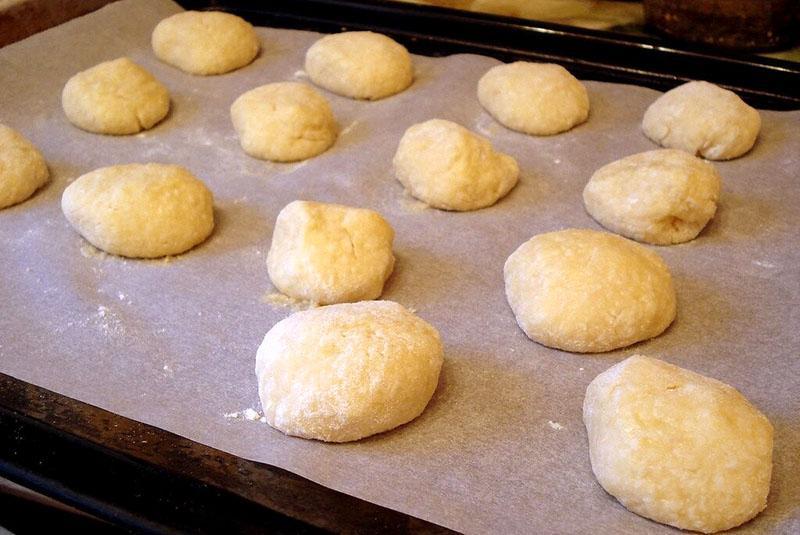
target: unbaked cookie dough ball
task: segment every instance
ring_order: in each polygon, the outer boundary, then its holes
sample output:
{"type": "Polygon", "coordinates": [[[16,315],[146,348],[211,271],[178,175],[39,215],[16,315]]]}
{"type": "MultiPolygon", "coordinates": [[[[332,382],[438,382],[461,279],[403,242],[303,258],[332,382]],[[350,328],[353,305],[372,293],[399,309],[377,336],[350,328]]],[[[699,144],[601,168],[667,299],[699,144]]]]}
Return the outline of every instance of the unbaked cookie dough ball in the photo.
{"type": "Polygon", "coordinates": [[[727,160],[743,155],[751,149],[760,131],[761,121],[758,111],[749,106],[734,93],[705,81],[692,81],[670,90],[657,99],[645,112],[642,127],[646,136],[661,146],[678,149],[712,160],[727,160]]]}
{"type": "Polygon", "coordinates": [[[392,272],[395,260],[392,250],[394,231],[381,215],[371,210],[331,204],[303,201],[294,201],[282,209],[277,218],[267,261],[269,276],[276,288],[288,296],[321,304],[327,304],[375,299],[381,295],[384,284],[392,272]]]}
{"type": "Polygon", "coordinates": [[[151,42],[155,54],[159,59],[188,73],[200,75],[214,75],[226,73],[238,69],[251,63],[257,55],[260,47],[259,40],[252,25],[237,16],[222,12],[210,11],[187,11],[170,16],[160,22],[153,31],[151,42]]]}
{"type": "Polygon", "coordinates": [[[414,197],[436,208],[458,211],[466,211],[480,209],[494,204],[514,187],[518,180],[519,171],[518,164],[511,156],[495,151],[488,140],[455,123],[440,119],[433,119],[408,128],[401,139],[393,161],[396,177],[414,197]]]}
{"type": "Polygon", "coordinates": [[[238,97],[231,107],[231,118],[242,147],[247,154],[256,158],[280,162],[298,161],[318,155],[332,146],[338,136],[338,126],[327,100],[307,84],[293,82],[268,84],[249,91],[238,97]]]}
{"type": "Polygon", "coordinates": [[[396,303],[387,301],[366,301],[353,304],[338,304],[296,313],[276,324],[266,335],[257,353],[256,368],[260,400],[268,424],[289,435],[331,442],[352,441],[392,429],[412,420],[422,413],[436,389],[443,360],[443,349],[437,329],[396,303]]]}
{"type": "Polygon", "coordinates": [[[659,256],[643,246],[614,234],[584,229],[568,229],[535,236],[520,246],[506,261],[504,271],[506,296],[519,325],[529,338],[546,346],[573,352],[588,353],[609,351],[657,336],[671,324],[676,314],[676,296],[669,271],[659,256]]]}
{"type": "Polygon", "coordinates": [[[642,516],[686,530],[711,533],[730,529],[751,519],[766,507],[772,469],[773,429],[769,421],[735,389],[721,382],[658,360],[638,355],[629,358],[597,376],[588,387],[583,408],[583,416],[588,434],[592,470],[601,486],[630,510],[642,516]]]}
{"type": "Polygon", "coordinates": [[[659,149],[629,156],[606,165],[595,172],[583,191],[583,200],[588,213],[603,226],[614,232],[639,241],[661,245],[681,243],[694,239],[715,214],[720,193],[720,177],[712,164],[682,151],[671,149],[659,149]]]}
{"type": "Polygon", "coordinates": [[[384,35],[367,31],[347,32],[325,36],[308,49],[305,59],[305,71],[314,83],[334,93],[347,97],[358,99],[377,100],[399,93],[410,86],[414,77],[411,57],[405,47],[384,35]]]}
{"type": "Polygon", "coordinates": [[[480,80],[478,86],[478,98],[482,106],[503,125],[513,130],[533,135],[551,135],[566,131],[583,122],[588,118],[590,105],[587,91],[583,84],[562,67],[554,64],[525,62],[521,61],[492,67],[480,80]]]}
{"type": "Polygon", "coordinates": [[[204,241],[211,233],[214,227],[213,196],[206,186],[186,169],[176,165],[150,164],[128,164],[101,168],[81,176],[66,188],[62,197],[62,209],[70,224],[91,244],[107,253],[136,258],[152,258],[179,254],[204,241]]]}
{"type": "Polygon", "coordinates": [[[29,198],[34,192],[49,180],[49,172],[44,159],[36,147],[20,134],[11,128],[0,124],[0,209],[17,204],[29,198]]]}
{"type": "Polygon", "coordinates": [[[152,127],[162,120],[168,113],[170,105],[169,94],[166,88],[146,70],[127,58],[120,58],[115,60],[104,62],[73,76],[66,84],[62,93],[62,107],[69,121],[81,129],[95,133],[120,135],[134,134],[152,127]]]}

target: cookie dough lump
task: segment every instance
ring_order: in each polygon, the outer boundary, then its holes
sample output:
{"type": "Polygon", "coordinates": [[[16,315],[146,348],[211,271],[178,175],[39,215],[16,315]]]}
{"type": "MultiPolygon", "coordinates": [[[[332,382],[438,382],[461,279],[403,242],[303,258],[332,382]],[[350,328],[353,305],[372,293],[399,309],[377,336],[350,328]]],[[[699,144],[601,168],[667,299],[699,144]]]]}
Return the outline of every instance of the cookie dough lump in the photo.
{"type": "Polygon", "coordinates": [[[422,413],[435,391],[443,361],[443,349],[437,329],[396,303],[387,301],[368,301],[359,303],[333,305],[296,313],[277,323],[266,335],[256,355],[256,373],[261,403],[268,424],[289,435],[331,442],[351,441],[389,430],[412,420],[422,413]]]}
{"type": "Polygon", "coordinates": [[[27,199],[49,180],[49,172],[44,159],[36,147],[15,130],[0,123],[0,209],[17,204],[27,199]]]}
{"type": "Polygon", "coordinates": [[[637,355],[629,358],[597,376],[588,386],[583,408],[583,416],[588,434],[592,470],[601,486],[631,511],[647,518],[683,529],[708,533],[730,529],[751,519],[766,507],[772,469],[773,428],[769,421],[735,389],[721,382],[655,359],[637,355]]]}

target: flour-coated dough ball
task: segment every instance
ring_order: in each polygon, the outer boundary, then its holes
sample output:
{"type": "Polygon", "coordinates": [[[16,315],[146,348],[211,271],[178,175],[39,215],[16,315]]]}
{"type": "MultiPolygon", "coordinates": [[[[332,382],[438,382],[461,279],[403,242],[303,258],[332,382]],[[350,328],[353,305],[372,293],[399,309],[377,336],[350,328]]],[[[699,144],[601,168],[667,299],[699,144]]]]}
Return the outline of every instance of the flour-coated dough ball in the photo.
{"type": "Polygon", "coordinates": [[[372,100],[381,99],[403,91],[412,84],[414,76],[412,60],[406,48],[385,35],[367,31],[357,31],[329,35],[320,39],[308,49],[305,59],[305,71],[314,83],[334,93],[350,98],[372,100]]]}
{"type": "Polygon", "coordinates": [[[597,376],[589,385],[584,402],[583,415],[588,434],[592,470],[601,486],[630,510],[642,516],[683,529],[708,533],[730,529],[751,519],[766,507],[772,469],[773,428],[769,421],[734,388],[721,382],[653,358],[636,355],[614,366],[597,376]]]}
{"type": "Polygon", "coordinates": [[[396,177],[414,197],[436,208],[458,211],[476,210],[492,205],[509,192],[518,181],[519,169],[517,162],[510,156],[496,151],[488,140],[451,121],[439,119],[432,119],[409,127],[401,139],[393,161],[396,177]]]}
{"type": "Polygon", "coordinates": [[[81,176],[66,188],[62,197],[62,209],[70,224],[90,243],[101,250],[122,256],[138,258],[152,258],[179,254],[204,241],[211,233],[214,227],[213,196],[206,186],[186,169],[176,165],[152,164],[128,164],[101,168],[81,176]]]}
{"type": "Polygon", "coordinates": [[[374,299],[380,297],[385,282],[392,272],[395,260],[392,250],[394,231],[381,215],[371,210],[331,204],[303,201],[294,201],[283,208],[277,218],[267,261],[268,271],[273,284],[283,293],[292,297],[322,304],[329,304],[374,299]]]}
{"type": "Polygon", "coordinates": [[[281,162],[297,161],[313,157],[327,150],[337,139],[338,127],[332,111],[326,99],[311,87],[305,84],[293,82],[281,82],[264,85],[249,91],[238,97],[231,107],[231,118],[242,147],[247,154],[256,158],[281,162]]]}
{"type": "Polygon", "coordinates": [[[398,304],[390,301],[366,301],[358,303],[333,305],[296,313],[276,324],[266,335],[257,353],[256,368],[260,399],[267,423],[286,434],[330,442],[352,441],[395,428],[412,420],[422,413],[436,389],[443,360],[443,348],[436,329],[398,304]]]}
{"type": "Polygon", "coordinates": [[[607,229],[632,239],[653,244],[666,245],[685,242],[694,239],[715,214],[720,193],[720,177],[712,164],[682,151],[671,149],[659,149],[629,156],[606,165],[595,172],[583,191],[584,204],[590,215],[607,229]]]}
{"type": "Polygon", "coordinates": [[[160,22],[153,31],[151,42],[155,54],[159,59],[188,73],[200,75],[214,75],[226,73],[247,65],[252,62],[257,55],[260,47],[259,39],[252,25],[239,17],[228,13],[211,11],[187,11],[170,16],[160,22]]]}
{"type": "Polygon", "coordinates": [[[133,134],[152,128],[167,115],[170,105],[169,94],[166,88],[149,72],[129,59],[124,57],[101,63],[77,74],[68,80],[62,92],[62,107],[69,121],[79,128],[94,133],[120,135],[133,134]]]}
{"type": "Polygon", "coordinates": [[[12,128],[0,124],[0,209],[17,204],[29,198],[39,188],[49,180],[49,172],[45,160],[33,144],[12,128]]]}
{"type": "Polygon", "coordinates": [[[678,149],[712,160],[726,160],[738,157],[748,152],[754,144],[761,128],[761,119],[758,111],[749,106],[734,93],[718,86],[704,81],[692,81],[670,90],[657,99],[645,112],[642,127],[646,136],[661,146],[678,149]]]}
{"type": "Polygon", "coordinates": [[[590,104],[587,91],[583,84],[560,65],[519,61],[492,67],[478,82],[478,98],[481,104],[495,119],[508,128],[531,135],[551,135],[566,131],[588,119],[590,104]]]}
{"type": "Polygon", "coordinates": [[[536,235],[520,246],[506,261],[504,271],[506,296],[519,325],[529,338],[546,346],[573,352],[589,353],[609,351],[657,336],[671,324],[676,314],[676,295],[668,268],[657,254],[643,246],[614,234],[584,229],[570,229],[536,235]]]}

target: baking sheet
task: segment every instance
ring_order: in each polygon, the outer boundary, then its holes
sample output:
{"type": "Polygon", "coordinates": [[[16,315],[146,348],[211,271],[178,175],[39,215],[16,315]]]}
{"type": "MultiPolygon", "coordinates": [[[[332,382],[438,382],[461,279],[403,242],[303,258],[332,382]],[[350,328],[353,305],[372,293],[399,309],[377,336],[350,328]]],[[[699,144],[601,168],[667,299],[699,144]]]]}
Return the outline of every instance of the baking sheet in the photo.
{"type": "Polygon", "coordinates": [[[774,474],[768,508],[740,532],[800,532],[800,334],[800,187],[800,112],[762,112],[763,129],[754,151],[741,159],[716,164],[724,180],[719,214],[697,240],[684,245],[656,248],[672,269],[679,300],[678,319],[662,336],[630,348],[599,355],[579,355],[548,349],[529,341],[518,328],[503,294],[502,266],[509,253],[535,233],[570,227],[599,228],[583,210],[580,192],[593,171],[607,162],[654,147],[638,130],[642,114],[658,93],[645,88],[588,82],[592,108],[589,122],[561,136],[534,138],[503,129],[482,110],[475,96],[476,81],[497,60],[471,55],[431,58],[415,56],[416,82],[407,92],[379,102],[352,101],[326,92],[343,131],[332,151],[299,164],[272,164],[247,157],[240,148],[229,118],[229,105],[244,91],[268,82],[305,79],[301,60],[317,33],[259,28],[264,50],[252,65],[225,76],[192,77],[157,61],[148,43],[155,23],[181,8],[164,0],[124,1],[0,50],[0,121],[21,131],[41,149],[51,169],[53,181],[29,201],[0,212],[0,372],[240,456],[283,467],[324,485],[464,532],[634,533],[675,531],[631,514],[601,489],[591,473],[581,407],[585,388],[595,375],[631,354],[642,352],[717,378],[738,387],[776,425],[774,474]],[[413,308],[441,331],[447,353],[442,378],[433,400],[420,418],[394,431],[354,443],[333,445],[287,437],[260,422],[253,358],[265,331],[293,310],[275,303],[264,263],[276,214],[294,199],[345,203],[379,210],[395,228],[397,264],[383,296],[413,308]],[[105,165],[148,161],[183,164],[208,184],[215,194],[217,227],[209,241],[185,255],[165,260],[139,261],[104,255],[86,244],[69,226],[59,208],[64,187],[83,173],[105,165]],[[454,120],[486,136],[521,163],[521,183],[492,208],[467,213],[449,213],[425,208],[405,195],[391,173],[391,158],[406,127],[434,116],[454,120]],[[70,76],[99,62],[125,55],[147,68],[171,90],[172,110],[164,123],[137,136],[114,137],[89,134],[70,126],[60,108],[60,90],[70,76]]]}

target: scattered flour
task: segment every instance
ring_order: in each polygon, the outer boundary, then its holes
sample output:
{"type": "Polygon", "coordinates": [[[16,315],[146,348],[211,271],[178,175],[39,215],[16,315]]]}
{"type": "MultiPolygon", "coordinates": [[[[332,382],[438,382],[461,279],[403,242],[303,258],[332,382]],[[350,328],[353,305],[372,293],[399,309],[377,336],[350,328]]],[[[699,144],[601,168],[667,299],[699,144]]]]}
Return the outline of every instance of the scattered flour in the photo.
{"type": "Polygon", "coordinates": [[[548,424],[552,429],[556,430],[560,430],[565,429],[563,425],[557,422],[551,421],[553,420],[548,420],[548,424]]]}

